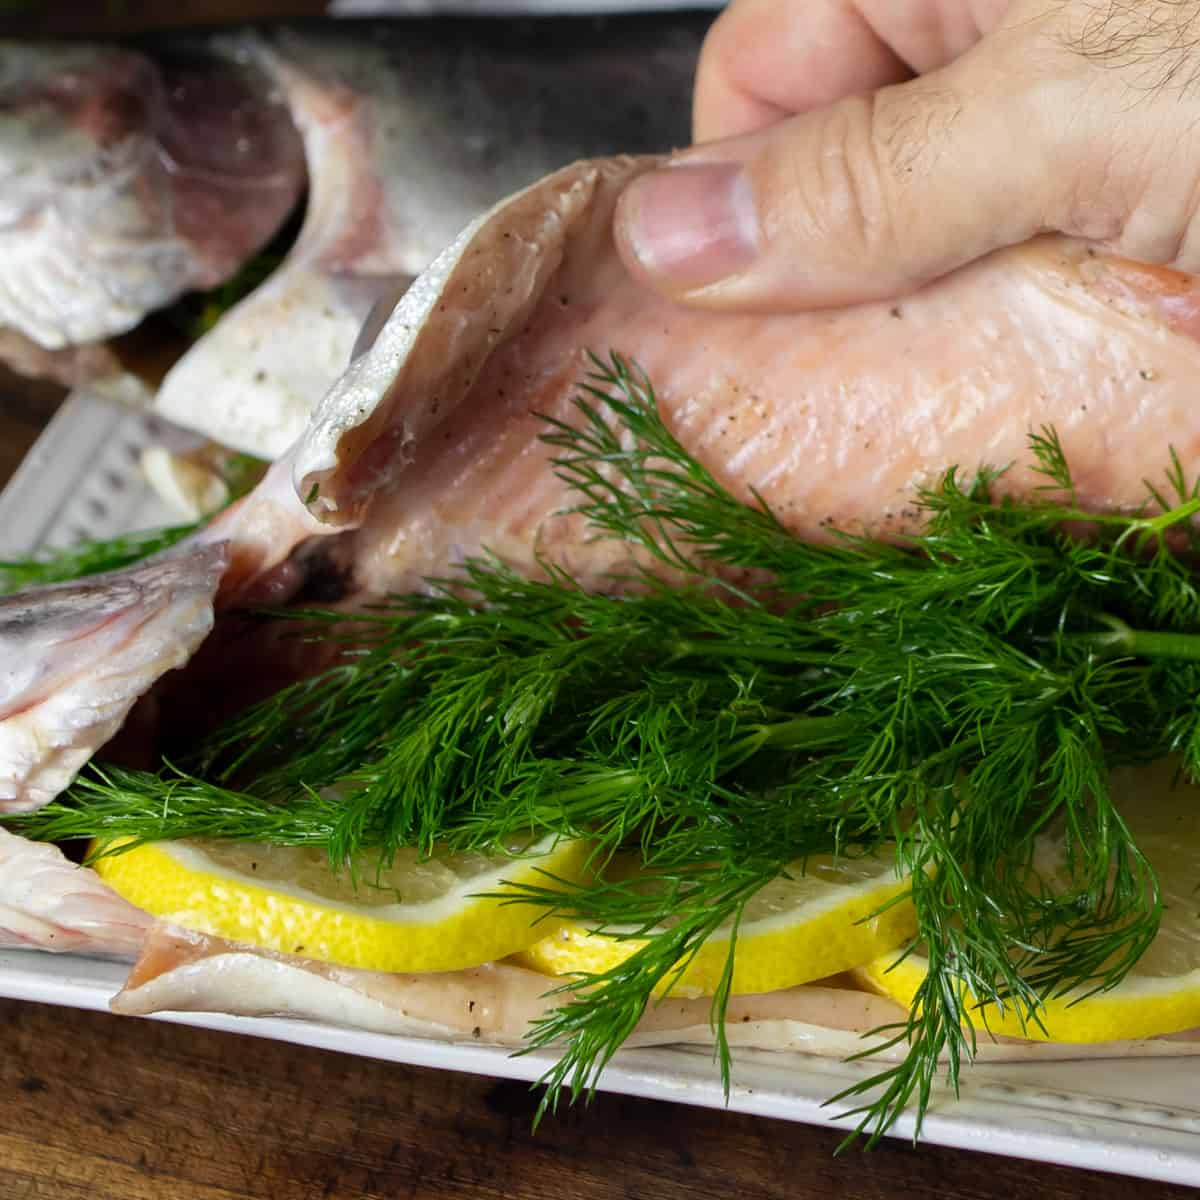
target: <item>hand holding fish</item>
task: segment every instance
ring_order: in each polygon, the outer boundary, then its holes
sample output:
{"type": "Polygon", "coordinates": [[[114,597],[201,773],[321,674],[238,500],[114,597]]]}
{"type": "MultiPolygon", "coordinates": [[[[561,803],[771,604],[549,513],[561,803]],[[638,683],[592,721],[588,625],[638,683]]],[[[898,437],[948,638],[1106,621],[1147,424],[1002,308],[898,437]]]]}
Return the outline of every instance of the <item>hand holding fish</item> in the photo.
{"type": "Polygon", "coordinates": [[[617,227],[623,257],[638,276],[671,297],[714,310],[787,311],[899,296],[989,252],[1051,230],[1087,239],[1125,256],[1190,272],[1200,270],[1200,148],[1193,85],[1200,70],[1200,5],[1191,0],[1118,5],[1086,0],[789,0],[736,0],[714,26],[702,53],[694,104],[696,147],[634,184],[623,200],[617,227]]]}

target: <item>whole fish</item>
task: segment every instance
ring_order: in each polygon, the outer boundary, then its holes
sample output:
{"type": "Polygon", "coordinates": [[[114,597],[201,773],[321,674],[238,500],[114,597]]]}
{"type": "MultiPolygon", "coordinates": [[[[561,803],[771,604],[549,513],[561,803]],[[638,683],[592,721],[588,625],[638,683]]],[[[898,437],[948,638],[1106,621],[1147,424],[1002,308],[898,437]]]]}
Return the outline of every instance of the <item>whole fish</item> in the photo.
{"type": "MultiPolygon", "coordinates": [[[[647,293],[625,276],[611,237],[613,209],[622,188],[656,159],[619,158],[575,163],[519,193],[467,227],[405,293],[375,339],[330,389],[302,435],[252,492],[169,557],[177,612],[117,575],[93,583],[93,600],[129,633],[111,651],[139,665],[136,683],[116,688],[85,654],[71,659],[68,626],[45,620],[41,636],[9,661],[18,687],[74,688],[69,717],[72,768],[107,739],[119,718],[165,669],[187,657],[212,608],[287,603],[316,571],[328,598],[332,576],[341,602],[353,605],[452,571],[463,555],[488,546],[519,568],[536,569],[534,550],[598,588],[621,563],[617,544],[592,539],[578,517],[562,514],[566,486],[549,471],[540,412],[566,419],[589,352],[617,351],[643,365],[656,385],[661,411],[685,447],[740,494],[756,490],[796,532],[819,538],[828,524],[870,533],[914,528],[913,492],[951,467],[1026,461],[1027,429],[1053,423],[1076,473],[1079,503],[1098,509],[1129,508],[1144,496],[1143,476],[1161,460],[1166,429],[1189,474],[1200,464],[1200,344],[1200,283],[1191,277],[1122,261],[1075,242],[1049,238],[992,255],[896,305],[876,304],[834,312],[750,318],[684,310],[647,293]],[[175,621],[175,652],[163,647],[175,621]]],[[[35,733],[12,744],[47,747],[48,767],[28,753],[17,770],[0,771],[0,809],[28,809],[47,800],[66,713],[43,700],[39,708],[17,702],[0,721],[0,739],[23,720],[35,733]]],[[[1017,493],[1036,487],[1040,478],[1018,465],[1004,483],[1017,493]]],[[[37,598],[17,596],[6,604],[31,612],[37,598]]],[[[80,621],[75,607],[61,605],[64,621],[80,621]]]]}
{"type": "Polygon", "coordinates": [[[364,318],[381,296],[391,301],[469,221],[511,192],[578,158],[623,151],[660,152],[687,142],[692,74],[708,17],[677,14],[661,17],[331,23],[148,42],[141,48],[0,45],[0,354],[24,369],[124,395],[139,394],[127,371],[99,345],[183,293],[217,286],[265,244],[306,192],[301,232],[278,269],[169,372],[154,403],[164,415],[239,450],[273,459],[295,440],[313,407],[344,367],[364,318]]]}

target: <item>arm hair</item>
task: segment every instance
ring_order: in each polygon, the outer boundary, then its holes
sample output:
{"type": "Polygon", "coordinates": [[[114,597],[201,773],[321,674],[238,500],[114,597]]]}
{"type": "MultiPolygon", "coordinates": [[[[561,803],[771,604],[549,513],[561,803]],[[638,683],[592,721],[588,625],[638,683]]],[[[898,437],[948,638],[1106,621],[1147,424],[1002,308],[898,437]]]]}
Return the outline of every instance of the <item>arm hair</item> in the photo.
{"type": "Polygon", "coordinates": [[[1072,49],[1089,60],[1127,72],[1127,83],[1134,88],[1159,93],[1172,91],[1190,92],[1200,85],[1200,2],[1196,0],[1090,0],[1081,6],[1084,11],[1075,21],[1068,39],[1072,49]]]}

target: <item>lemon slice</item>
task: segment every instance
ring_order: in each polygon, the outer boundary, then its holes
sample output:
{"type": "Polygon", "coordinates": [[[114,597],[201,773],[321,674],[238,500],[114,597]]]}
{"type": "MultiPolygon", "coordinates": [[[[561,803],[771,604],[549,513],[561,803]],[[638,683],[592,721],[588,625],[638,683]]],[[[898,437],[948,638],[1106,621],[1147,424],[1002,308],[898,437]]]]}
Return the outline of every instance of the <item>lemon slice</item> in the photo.
{"type": "MultiPolygon", "coordinates": [[[[748,903],[737,932],[731,994],[754,994],[784,989],[845,971],[907,942],[915,931],[915,917],[908,899],[895,900],[908,889],[906,880],[896,878],[894,865],[888,858],[815,856],[760,889],[748,903]]],[[[521,963],[545,974],[602,973],[622,963],[646,942],[641,937],[617,938],[565,921],[559,928],[517,956],[521,963]]],[[[722,979],[729,950],[730,930],[727,925],[707,939],[676,982],[661,985],[676,996],[712,995],[722,979]]]]}
{"type": "MultiPolygon", "coordinates": [[[[1014,1006],[977,1008],[972,1023],[995,1034],[1041,1041],[1088,1043],[1133,1039],[1168,1034],[1200,1026],[1200,788],[1187,784],[1174,785],[1175,763],[1164,762],[1146,768],[1114,771],[1110,784],[1113,797],[1137,843],[1159,877],[1164,909],[1158,936],[1134,968],[1116,988],[1084,998],[1078,993],[1047,1001],[1039,1011],[1044,1030],[1032,1021],[1023,1022],[1014,1006]]],[[[858,972],[860,980],[910,1009],[928,969],[928,959],[916,951],[898,964],[894,953],[886,953],[858,972]]],[[[1065,854],[1061,838],[1047,835],[1035,847],[1034,869],[1051,885],[1064,870],[1065,854]]]]}
{"type": "Polygon", "coordinates": [[[546,839],[515,858],[506,854],[444,853],[422,861],[415,850],[398,851],[391,866],[381,870],[376,859],[366,855],[357,862],[357,887],[348,872],[332,873],[323,850],[198,841],[156,842],[96,861],[98,874],[121,896],[151,914],[191,930],[352,967],[391,972],[434,972],[475,966],[514,954],[545,935],[544,907],[480,897],[525,881],[547,887],[547,875],[569,881],[578,879],[590,849],[586,841],[546,839]]]}

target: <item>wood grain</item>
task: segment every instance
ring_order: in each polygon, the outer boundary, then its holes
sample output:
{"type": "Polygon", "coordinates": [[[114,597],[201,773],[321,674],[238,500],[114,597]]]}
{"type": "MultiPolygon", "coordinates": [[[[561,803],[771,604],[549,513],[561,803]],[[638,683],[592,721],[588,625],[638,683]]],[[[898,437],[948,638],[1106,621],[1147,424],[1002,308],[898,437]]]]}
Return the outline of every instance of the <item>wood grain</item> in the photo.
{"type": "Polygon", "coordinates": [[[1166,1200],[1189,1195],[1187,1188],[1139,1185],[1104,1175],[890,1141],[871,1153],[833,1157],[837,1133],[779,1121],[609,1096],[546,1121],[535,1135],[530,1128],[535,1099],[526,1085],[396,1065],[152,1022],[0,1001],[0,1197],[27,1200],[330,1200],[395,1197],[620,1200],[630,1197],[689,1200],[720,1194],[752,1200],[770,1197],[922,1198],[956,1200],[1088,1197],[1101,1200],[1138,1195],[1166,1200]]]}

